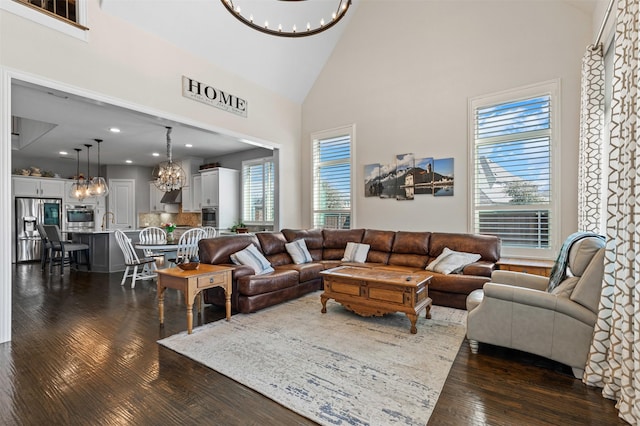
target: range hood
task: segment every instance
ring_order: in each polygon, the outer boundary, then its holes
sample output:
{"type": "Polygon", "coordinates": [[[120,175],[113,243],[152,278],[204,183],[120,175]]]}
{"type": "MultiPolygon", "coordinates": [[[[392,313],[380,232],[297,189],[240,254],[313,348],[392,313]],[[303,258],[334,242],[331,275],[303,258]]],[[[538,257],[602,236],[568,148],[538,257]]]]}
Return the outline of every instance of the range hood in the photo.
{"type": "Polygon", "coordinates": [[[162,203],[169,204],[180,204],[182,201],[182,193],[181,189],[177,189],[179,190],[174,190],[166,192],[163,196],[160,202],[162,203]]]}

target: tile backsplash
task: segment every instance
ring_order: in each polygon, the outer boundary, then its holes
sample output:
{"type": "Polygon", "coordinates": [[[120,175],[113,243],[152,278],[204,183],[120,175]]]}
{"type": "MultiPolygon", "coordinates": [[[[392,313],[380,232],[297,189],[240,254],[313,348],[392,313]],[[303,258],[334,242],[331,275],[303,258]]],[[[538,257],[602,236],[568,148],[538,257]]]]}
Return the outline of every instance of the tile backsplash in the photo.
{"type": "Polygon", "coordinates": [[[201,213],[181,213],[142,213],[138,215],[138,226],[141,228],[151,226],[160,226],[164,223],[174,223],[180,226],[187,226],[196,227],[201,226],[201,213]]]}

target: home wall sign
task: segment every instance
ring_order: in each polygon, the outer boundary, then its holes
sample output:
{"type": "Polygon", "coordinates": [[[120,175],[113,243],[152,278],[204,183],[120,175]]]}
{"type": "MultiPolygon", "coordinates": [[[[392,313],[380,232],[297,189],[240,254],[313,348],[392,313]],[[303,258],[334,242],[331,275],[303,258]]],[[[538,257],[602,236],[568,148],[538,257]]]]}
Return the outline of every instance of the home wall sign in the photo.
{"type": "Polygon", "coordinates": [[[248,110],[248,102],[244,99],[188,77],[182,76],[182,94],[183,96],[194,100],[232,113],[246,118],[248,110]]]}

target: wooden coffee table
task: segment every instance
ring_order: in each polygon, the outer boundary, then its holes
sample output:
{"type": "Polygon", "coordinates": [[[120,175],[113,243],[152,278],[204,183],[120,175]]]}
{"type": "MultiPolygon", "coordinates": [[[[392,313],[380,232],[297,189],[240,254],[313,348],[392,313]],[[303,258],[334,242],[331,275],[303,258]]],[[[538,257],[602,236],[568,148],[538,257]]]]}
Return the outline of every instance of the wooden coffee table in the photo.
{"type": "Polygon", "coordinates": [[[156,270],[158,277],[157,283],[158,305],[160,325],[164,325],[164,293],[167,288],[172,288],[183,291],[187,308],[187,328],[188,334],[192,334],[193,318],[193,303],[197,296],[197,304],[199,315],[201,311],[201,297],[200,292],[205,289],[216,287],[221,287],[225,290],[226,320],[229,321],[231,316],[231,305],[230,301],[232,290],[232,274],[233,268],[229,267],[205,264],[200,264],[197,270],[183,270],[177,267],[156,270]]]}
{"type": "Polygon", "coordinates": [[[324,282],[324,291],[321,296],[322,313],[326,313],[326,303],[328,299],[333,299],[341,304],[346,308],[362,316],[381,316],[388,313],[399,312],[405,313],[411,322],[411,334],[417,333],[416,321],[421,310],[426,310],[425,317],[431,318],[430,311],[432,304],[432,299],[428,297],[428,285],[432,277],[427,273],[410,273],[361,267],[345,266],[322,271],[324,282]]]}

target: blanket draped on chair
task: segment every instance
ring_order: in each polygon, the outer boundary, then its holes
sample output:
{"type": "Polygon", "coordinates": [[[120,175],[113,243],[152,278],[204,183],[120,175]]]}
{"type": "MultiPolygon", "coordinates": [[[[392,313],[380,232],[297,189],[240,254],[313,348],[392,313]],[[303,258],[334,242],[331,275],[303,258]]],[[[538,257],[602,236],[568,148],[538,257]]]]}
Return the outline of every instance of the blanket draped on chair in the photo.
{"type": "Polygon", "coordinates": [[[604,236],[589,232],[575,232],[568,237],[564,242],[560,250],[559,254],[551,271],[547,291],[550,292],[561,282],[566,278],[569,258],[569,253],[571,248],[574,243],[584,238],[591,237],[597,237],[604,240],[604,236]]]}

